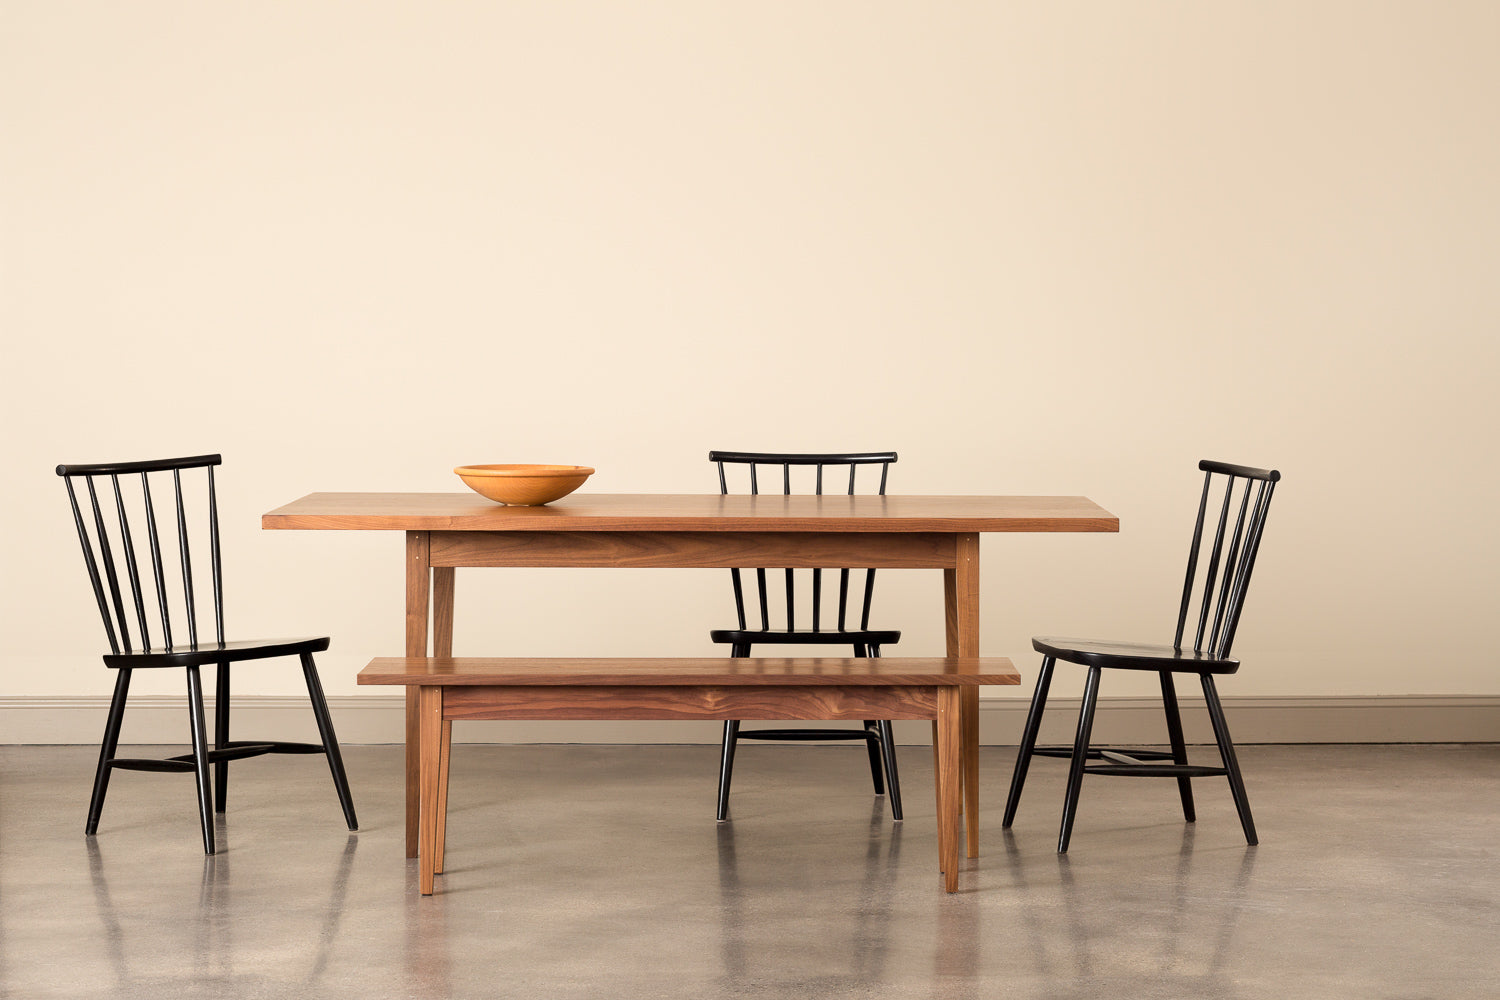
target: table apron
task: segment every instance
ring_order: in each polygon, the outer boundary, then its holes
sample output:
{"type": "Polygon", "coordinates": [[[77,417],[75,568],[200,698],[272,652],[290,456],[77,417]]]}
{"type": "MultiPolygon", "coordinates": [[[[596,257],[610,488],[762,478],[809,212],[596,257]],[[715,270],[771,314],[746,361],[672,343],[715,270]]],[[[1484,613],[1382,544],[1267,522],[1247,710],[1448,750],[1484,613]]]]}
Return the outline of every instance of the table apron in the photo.
{"type": "Polygon", "coordinates": [[[762,532],[542,531],[508,532],[434,531],[430,533],[430,565],[437,567],[527,567],[724,568],[747,567],[784,568],[955,568],[959,534],[875,532],[762,532]]]}
{"type": "Polygon", "coordinates": [[[446,720],[487,719],[532,720],[725,720],[733,719],[800,720],[937,719],[937,686],[861,687],[797,686],[608,686],[527,685],[521,686],[444,686],[442,716],[446,720]]]}

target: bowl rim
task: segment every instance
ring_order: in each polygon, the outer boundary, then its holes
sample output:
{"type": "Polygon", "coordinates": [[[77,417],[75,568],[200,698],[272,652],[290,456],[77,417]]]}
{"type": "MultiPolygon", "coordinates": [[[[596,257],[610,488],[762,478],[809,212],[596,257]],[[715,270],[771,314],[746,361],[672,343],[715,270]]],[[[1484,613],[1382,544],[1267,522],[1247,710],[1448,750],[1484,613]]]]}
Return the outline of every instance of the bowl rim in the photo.
{"type": "Polygon", "coordinates": [[[505,463],[507,464],[485,464],[457,466],[453,471],[459,476],[529,478],[586,477],[595,473],[595,469],[591,467],[568,465],[531,464],[505,463]]]}

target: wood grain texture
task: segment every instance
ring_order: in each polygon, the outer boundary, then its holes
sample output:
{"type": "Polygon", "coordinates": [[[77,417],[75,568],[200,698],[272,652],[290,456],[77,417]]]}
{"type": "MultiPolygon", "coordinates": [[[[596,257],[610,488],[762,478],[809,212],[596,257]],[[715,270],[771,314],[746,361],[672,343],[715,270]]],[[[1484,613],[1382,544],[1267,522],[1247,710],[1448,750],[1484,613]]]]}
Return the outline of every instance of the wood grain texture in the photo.
{"type": "MultiPolygon", "coordinates": [[[[978,534],[963,534],[956,537],[956,562],[954,570],[945,572],[945,608],[947,653],[951,656],[968,657],[979,655],[980,544],[978,534]]],[[[978,740],[978,689],[963,697],[961,721],[961,770],[967,851],[970,858],[978,857],[979,786],[977,768],[978,740]]]]}
{"type": "Polygon", "coordinates": [[[607,531],[461,532],[433,531],[430,556],[434,566],[496,567],[698,567],[721,568],[754,567],[777,568],[946,568],[955,565],[953,536],[939,533],[763,532],[717,532],[607,531]]]}
{"type": "MultiPolygon", "coordinates": [[[[434,562],[432,572],[432,629],[433,655],[439,657],[451,657],[454,620],[455,570],[451,567],[439,567],[434,562]]],[[[429,534],[429,561],[431,561],[431,538],[429,534]]]]}
{"type": "Polygon", "coordinates": [[[946,533],[963,532],[1118,532],[1118,519],[1084,496],[849,496],[574,494],[544,507],[499,506],[472,494],[436,493],[314,493],[262,515],[265,529],[524,531],[743,531],[946,533]]]}
{"type": "MultiPolygon", "coordinates": [[[[940,748],[940,733],[938,721],[934,719],[931,724],[931,743],[933,759],[934,779],[933,787],[935,796],[935,816],[942,817],[942,760],[939,752],[940,748]]],[[[407,689],[409,697],[411,689],[407,689]]]]}
{"type": "Polygon", "coordinates": [[[938,765],[938,819],[940,868],[944,876],[945,891],[951,893],[957,890],[961,809],[961,724],[962,718],[961,691],[957,689],[943,689],[938,692],[937,745],[938,765]]]}
{"type": "Polygon", "coordinates": [[[420,891],[422,895],[431,895],[434,889],[434,876],[436,872],[436,844],[438,821],[440,758],[444,691],[439,687],[420,688],[419,699],[420,801],[419,850],[420,891]]]}
{"type": "Polygon", "coordinates": [[[440,875],[444,870],[444,860],[446,840],[446,821],[451,763],[452,722],[445,719],[441,725],[438,770],[434,872],[440,875]]]}
{"type": "Polygon", "coordinates": [[[736,719],[795,720],[932,719],[936,713],[935,688],[766,686],[724,687],[697,684],[688,686],[494,686],[446,688],[444,712],[447,719],[572,720],[723,720],[736,719]]]}
{"type": "Polygon", "coordinates": [[[375,658],[357,676],[360,685],[391,684],[417,686],[545,686],[594,687],[707,685],[725,687],[797,686],[802,687],[969,687],[1020,684],[1020,675],[1009,658],[886,657],[610,658],[463,657],[459,658],[375,658]]]}
{"type": "MultiPolygon", "coordinates": [[[[429,536],[427,532],[411,531],[406,534],[405,558],[405,648],[407,657],[423,657],[427,655],[431,576],[429,560],[429,536]]],[[[405,771],[406,793],[405,837],[407,858],[417,857],[419,849],[419,750],[418,743],[419,723],[417,691],[411,688],[407,691],[405,730],[405,771]]]]}
{"type": "Polygon", "coordinates": [[[405,645],[406,656],[421,657],[428,655],[428,633],[431,586],[429,536],[427,532],[411,531],[406,536],[405,645]]]}

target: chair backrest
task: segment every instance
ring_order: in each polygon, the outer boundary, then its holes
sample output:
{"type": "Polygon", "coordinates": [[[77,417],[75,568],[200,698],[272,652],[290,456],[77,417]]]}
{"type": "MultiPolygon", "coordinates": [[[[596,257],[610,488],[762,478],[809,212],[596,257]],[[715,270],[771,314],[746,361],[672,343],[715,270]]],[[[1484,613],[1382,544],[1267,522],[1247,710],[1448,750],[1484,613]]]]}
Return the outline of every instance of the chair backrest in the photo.
{"type": "Polygon", "coordinates": [[[1204,460],[1198,466],[1206,474],[1193,535],[1173,646],[1181,650],[1196,596],[1198,603],[1192,649],[1219,658],[1228,658],[1255,562],[1275,486],[1281,477],[1279,471],[1251,468],[1204,460]],[[1211,543],[1205,530],[1210,511],[1217,509],[1211,543]],[[1196,580],[1200,566],[1204,570],[1201,583],[1196,580]]]}
{"type": "Polygon", "coordinates": [[[199,644],[197,597],[190,538],[200,533],[189,530],[194,514],[184,494],[184,472],[206,470],[206,510],[196,511],[199,525],[206,514],[215,642],[224,642],[222,565],[213,468],[222,462],[219,454],[193,457],[136,462],[57,466],[56,473],[64,479],[91,584],[113,653],[195,647],[199,644]],[[169,488],[175,511],[175,524],[169,534],[159,533],[154,497],[164,496],[169,488]],[[137,533],[131,524],[145,529],[150,562],[148,571],[137,554],[137,533]],[[80,480],[87,494],[87,515],[74,484],[80,480]],[[111,539],[111,521],[117,522],[119,539],[111,539]],[[131,637],[132,610],[139,644],[131,637]],[[104,511],[109,505],[115,508],[112,517],[104,511]],[[154,597],[155,614],[147,614],[154,597]],[[157,494],[152,491],[153,475],[157,482],[157,494]],[[161,634],[152,636],[157,623],[161,634]]]}
{"type": "MultiPolygon", "coordinates": [[[[824,468],[831,469],[830,480],[840,492],[855,496],[857,485],[864,485],[864,492],[885,495],[889,465],[897,461],[897,453],[766,453],[711,451],[708,459],[717,465],[722,496],[731,493],[726,466],[748,467],[748,493],[761,494],[760,469],[770,470],[770,491],[790,496],[797,492],[824,496],[824,468]],[[799,491],[793,488],[793,467],[799,470],[799,491]],[[857,473],[863,467],[868,467],[866,476],[857,484],[857,473]],[[878,484],[873,483],[876,465],[879,469],[878,484]],[[842,471],[846,466],[848,471],[846,484],[842,471]]],[[[812,569],[811,574],[811,630],[823,632],[822,569],[812,569]]],[[[847,631],[851,568],[840,568],[836,624],[837,631],[847,631]]],[[[786,619],[785,628],[790,631],[796,627],[796,592],[794,570],[784,569],[786,619]]],[[[766,569],[756,568],[761,630],[771,629],[766,569]]],[[[868,629],[875,574],[873,567],[864,570],[863,598],[858,630],[868,629]]],[[[747,629],[741,570],[731,570],[739,629],[747,629]]]]}

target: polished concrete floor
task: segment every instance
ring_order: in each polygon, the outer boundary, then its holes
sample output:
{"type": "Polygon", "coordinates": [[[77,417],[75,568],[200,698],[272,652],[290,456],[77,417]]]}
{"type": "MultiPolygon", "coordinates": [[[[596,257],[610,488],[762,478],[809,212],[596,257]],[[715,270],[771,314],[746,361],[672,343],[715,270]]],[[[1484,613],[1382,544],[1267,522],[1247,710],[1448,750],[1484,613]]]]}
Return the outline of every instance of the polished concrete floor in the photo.
{"type": "Polygon", "coordinates": [[[456,747],[447,868],[435,897],[421,898],[401,848],[399,747],[350,747],[346,753],[363,829],[347,834],[321,759],[270,756],[236,764],[217,857],[202,855],[189,775],[117,773],[98,837],[81,832],[95,751],[79,747],[0,747],[0,995],[9,998],[544,998],[747,997],[1026,998],[1497,998],[1500,986],[1500,746],[1244,747],[1241,758],[1263,843],[1247,849],[1222,779],[1200,779],[1198,823],[1182,823],[1172,782],[1099,777],[1087,781],[1070,854],[1054,854],[1063,762],[1038,760],[1013,832],[998,826],[1013,750],[983,750],[981,858],[965,864],[958,895],[944,895],[937,870],[929,751],[902,748],[907,821],[892,825],[883,800],[871,795],[860,749],[746,744],[740,756],[732,823],[713,822],[716,751],[710,747],[456,747]]]}

